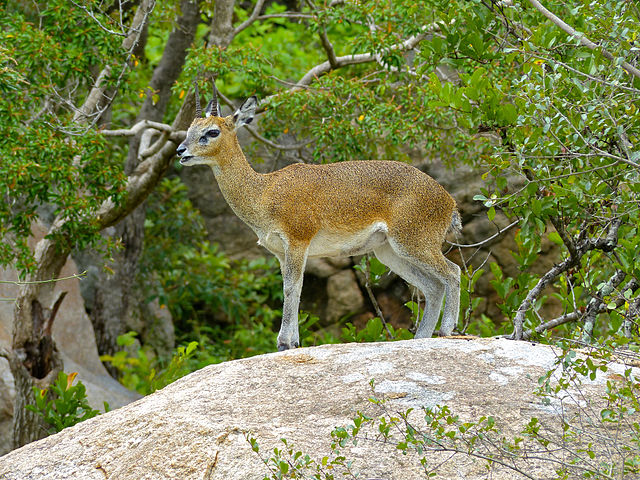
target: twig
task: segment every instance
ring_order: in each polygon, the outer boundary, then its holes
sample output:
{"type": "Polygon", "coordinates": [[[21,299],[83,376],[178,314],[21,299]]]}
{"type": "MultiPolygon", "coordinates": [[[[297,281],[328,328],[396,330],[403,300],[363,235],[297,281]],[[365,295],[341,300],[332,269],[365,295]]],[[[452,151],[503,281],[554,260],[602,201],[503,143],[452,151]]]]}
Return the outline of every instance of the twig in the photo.
{"type": "Polygon", "coordinates": [[[72,0],[71,2],[78,8],[84,11],[87,15],[89,17],[103,30],[107,33],[111,35],[126,37],[127,33],[125,32],[122,23],[120,26],[122,31],[116,31],[110,29],[99,20],[96,15],[92,12],[84,5],[78,3],[72,0]]]}
{"type": "Polygon", "coordinates": [[[265,2],[265,0],[258,0],[251,14],[248,19],[235,28],[233,34],[234,37],[242,31],[247,28],[257,20],[265,2]]]}
{"type": "Polygon", "coordinates": [[[446,241],[446,243],[454,247],[463,248],[473,248],[482,246],[488,243],[503,233],[509,230],[515,226],[520,222],[520,219],[514,221],[510,224],[503,228],[498,230],[498,232],[484,240],[477,243],[471,244],[460,244],[453,242],[446,241]]]}
{"type": "Polygon", "coordinates": [[[57,278],[53,279],[44,280],[28,281],[14,281],[0,280],[0,284],[26,285],[39,284],[49,283],[61,281],[71,279],[77,278],[79,279],[86,276],[87,271],[82,271],[84,272],[78,274],[74,274],[70,276],[57,278]]]}
{"type": "MultiPolygon", "coordinates": [[[[617,58],[603,47],[589,40],[584,34],[577,31],[547,9],[537,0],[529,0],[529,3],[547,18],[566,33],[580,42],[584,46],[592,50],[599,50],[604,57],[614,62],[617,62],[617,58]]],[[[620,64],[627,72],[640,79],[640,70],[623,60],[620,64]]]]}
{"type": "Polygon", "coordinates": [[[392,334],[384,317],[370,285],[370,259],[367,254],[365,262],[365,269],[364,273],[365,281],[365,289],[374,308],[378,317],[381,321],[391,340],[396,338],[392,334]]]}
{"type": "MultiPolygon", "coordinates": [[[[307,141],[295,144],[289,145],[285,145],[273,142],[267,139],[258,133],[257,130],[249,125],[245,125],[245,127],[250,134],[257,140],[273,148],[280,150],[288,151],[293,150],[298,150],[307,146],[315,141],[315,137],[307,141]]],[[[225,104],[233,109],[233,102],[218,90],[217,94],[222,100],[225,104]]]]}
{"type": "Polygon", "coordinates": [[[622,329],[623,333],[625,337],[631,339],[633,332],[633,327],[635,324],[635,331],[637,332],[638,328],[638,324],[637,320],[640,316],[640,295],[629,302],[629,306],[623,322],[622,329]]]}
{"type": "Polygon", "coordinates": [[[246,124],[245,127],[254,138],[263,143],[273,148],[281,150],[298,150],[314,142],[315,138],[309,140],[304,142],[290,145],[285,145],[276,143],[269,140],[260,135],[254,128],[246,124]]]}
{"type": "Polygon", "coordinates": [[[315,18],[314,15],[301,13],[297,12],[285,12],[277,14],[269,14],[261,15],[256,18],[256,21],[269,19],[276,18],[282,18],[305,19],[310,19],[315,18]]]}

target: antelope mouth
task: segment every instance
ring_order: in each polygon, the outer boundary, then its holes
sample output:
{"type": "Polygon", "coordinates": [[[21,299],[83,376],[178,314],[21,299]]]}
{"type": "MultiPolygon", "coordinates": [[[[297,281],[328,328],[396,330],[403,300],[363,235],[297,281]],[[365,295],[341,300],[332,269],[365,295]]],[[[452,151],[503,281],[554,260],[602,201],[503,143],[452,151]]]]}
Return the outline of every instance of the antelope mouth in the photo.
{"type": "Polygon", "coordinates": [[[191,159],[195,158],[194,157],[189,155],[190,156],[185,156],[180,158],[179,163],[183,165],[187,165],[191,159]]]}

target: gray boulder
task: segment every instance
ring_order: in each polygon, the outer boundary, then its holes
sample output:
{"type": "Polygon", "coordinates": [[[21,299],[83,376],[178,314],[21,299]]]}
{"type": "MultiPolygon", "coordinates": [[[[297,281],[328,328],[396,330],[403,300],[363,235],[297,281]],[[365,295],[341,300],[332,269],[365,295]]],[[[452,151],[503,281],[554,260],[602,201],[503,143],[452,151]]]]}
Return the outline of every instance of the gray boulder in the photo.
{"type": "MultiPolygon", "coordinates": [[[[284,448],[280,439],[286,438],[295,448],[316,459],[331,455],[331,430],[350,423],[359,411],[377,417],[376,408],[368,399],[372,396],[386,399],[385,409],[393,414],[415,408],[409,418],[419,428],[425,424],[420,408],[445,404],[463,420],[476,420],[482,415],[493,415],[507,436],[519,431],[532,415],[560,429],[561,419],[554,405],[545,405],[532,393],[538,378],[554,365],[558,352],[550,347],[500,339],[444,339],[436,338],[386,343],[326,345],[264,355],[206,367],[141,400],[95,418],[0,457],[0,476],[3,480],[60,479],[132,479],[260,480],[269,472],[246,438],[256,438],[264,459],[273,454],[273,447],[284,448]]],[[[348,444],[342,451],[353,464],[351,469],[364,479],[407,480],[427,478],[415,452],[403,456],[392,442],[381,442],[374,430],[356,445],[348,444]]],[[[486,462],[466,455],[427,451],[428,465],[437,466],[438,479],[523,478],[495,462],[488,471],[486,462]]],[[[596,402],[604,388],[604,382],[623,372],[623,365],[611,365],[608,372],[582,388],[580,401],[596,402]]],[[[536,478],[554,478],[555,463],[530,459],[526,472],[536,478]]]]}

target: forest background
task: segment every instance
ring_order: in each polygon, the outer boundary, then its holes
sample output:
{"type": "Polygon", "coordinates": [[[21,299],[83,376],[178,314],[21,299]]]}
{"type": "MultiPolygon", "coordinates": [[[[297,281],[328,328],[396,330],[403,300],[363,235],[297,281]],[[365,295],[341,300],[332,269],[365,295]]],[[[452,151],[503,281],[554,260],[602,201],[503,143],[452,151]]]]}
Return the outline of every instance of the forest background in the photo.
{"type": "MultiPolygon", "coordinates": [[[[0,351],[9,361],[16,384],[16,424],[24,443],[34,438],[37,417],[23,406],[34,403],[33,388],[50,386],[64,366],[50,338],[50,328],[64,297],[53,298],[53,283],[70,254],[99,267],[90,312],[100,353],[114,374],[128,386],[146,394],[170,379],[209,363],[272,351],[280,315],[281,278],[274,258],[234,260],[208,241],[206,228],[181,181],[175,151],[194,115],[193,80],[210,95],[208,80],[213,75],[226,113],[250,94],[261,98],[259,127],[250,133],[273,157],[286,151],[291,161],[320,163],[369,158],[408,160],[408,151],[418,149],[453,170],[472,167],[485,185],[473,195],[498,235],[512,235],[517,273],[504,273],[498,264],[473,257],[485,238],[449,246],[464,270],[460,332],[484,335],[502,334],[545,342],[564,340],[635,348],[640,305],[639,163],[640,109],[640,9],[633,1],[490,1],[236,2],[232,0],[152,2],[55,1],[42,2],[7,1],[2,3],[0,55],[0,179],[0,265],[15,267],[24,282],[16,299],[12,348],[0,351]],[[143,330],[151,331],[148,306],[154,302],[170,311],[179,350],[128,331],[125,319],[135,311],[143,330]],[[501,315],[494,318],[475,314],[474,286],[483,275],[490,279],[501,315]],[[47,235],[34,247],[27,242],[36,220],[46,226],[47,235]],[[540,268],[542,244],[556,245],[552,266],[540,268]],[[545,305],[553,300],[561,314],[545,317],[545,305]]],[[[359,331],[346,318],[329,330],[310,312],[302,315],[302,344],[411,337],[410,332],[387,325],[377,316],[359,331]]],[[[386,276],[383,266],[366,259],[358,266],[369,286],[386,276]]]]}

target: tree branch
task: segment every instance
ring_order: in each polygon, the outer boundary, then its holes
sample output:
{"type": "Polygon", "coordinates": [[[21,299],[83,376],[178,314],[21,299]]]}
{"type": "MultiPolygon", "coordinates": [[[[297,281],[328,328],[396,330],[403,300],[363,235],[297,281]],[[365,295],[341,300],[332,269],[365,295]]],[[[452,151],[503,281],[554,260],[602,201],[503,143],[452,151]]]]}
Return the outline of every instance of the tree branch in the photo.
{"type": "MultiPolygon", "coordinates": [[[[580,42],[584,46],[592,50],[600,51],[604,57],[616,63],[616,57],[604,48],[588,39],[583,33],[578,32],[544,7],[538,0],[529,0],[529,3],[553,23],[566,33],[580,42]]],[[[625,61],[622,61],[620,65],[629,73],[639,79],[640,79],[640,71],[632,65],[625,61]]]]}
{"type": "Polygon", "coordinates": [[[520,222],[520,219],[514,221],[505,227],[500,229],[493,235],[477,243],[473,244],[460,244],[453,242],[446,241],[446,243],[452,246],[462,248],[473,248],[480,247],[485,245],[503,233],[506,232],[515,226],[520,222]]]}
{"type": "Polygon", "coordinates": [[[551,284],[559,275],[579,264],[584,254],[591,250],[598,249],[607,252],[612,251],[617,244],[618,232],[621,222],[621,218],[617,218],[612,221],[607,234],[604,238],[595,239],[587,238],[582,238],[576,246],[575,255],[571,255],[561,263],[553,266],[538,282],[529,292],[517,310],[514,320],[514,330],[510,338],[518,340],[523,339],[523,326],[526,313],[529,310],[545,288],[551,284]]]}
{"type": "MultiPolygon", "coordinates": [[[[170,132],[166,140],[151,148],[157,148],[157,152],[141,162],[128,177],[125,199],[120,204],[115,204],[111,198],[103,203],[96,216],[97,227],[101,230],[113,225],[125,217],[145,199],[169,167],[178,144],[184,137],[184,131],[189,125],[192,119],[194,95],[189,95],[182,106],[171,126],[163,126],[163,130],[170,132]]],[[[149,122],[145,120],[139,123],[149,122]]]]}
{"type": "Polygon", "coordinates": [[[134,136],[149,128],[162,132],[173,133],[173,127],[164,123],[156,122],[149,120],[141,120],[132,127],[128,129],[106,130],[101,130],[100,133],[106,136],[134,136]]]}
{"type": "Polygon", "coordinates": [[[593,335],[593,331],[595,327],[596,316],[602,310],[606,310],[606,305],[603,299],[614,291],[622,282],[626,278],[626,273],[621,270],[617,270],[611,279],[599,289],[589,302],[586,308],[584,319],[584,326],[582,338],[582,341],[587,343],[591,342],[593,335]]]}
{"type": "MultiPolygon", "coordinates": [[[[314,142],[315,138],[309,140],[301,143],[289,145],[285,145],[273,142],[267,139],[258,133],[257,130],[249,125],[245,125],[245,127],[250,134],[257,140],[273,148],[286,151],[289,150],[298,150],[314,142]]],[[[235,108],[231,100],[219,91],[218,90],[217,94],[224,104],[228,105],[232,110],[235,108]]]]}
{"type": "Polygon", "coordinates": [[[234,29],[233,34],[234,37],[255,22],[259,17],[260,12],[261,12],[265,2],[265,0],[258,0],[249,18],[234,29]]]}
{"type": "MultiPolygon", "coordinates": [[[[366,63],[375,61],[381,64],[381,58],[379,54],[368,52],[370,53],[356,54],[337,57],[329,55],[330,60],[317,65],[308,71],[297,83],[290,91],[296,91],[310,85],[314,80],[327,73],[333,70],[351,65],[366,63]]],[[[390,47],[389,50],[408,51],[414,48],[430,33],[439,28],[437,24],[432,24],[423,28],[423,32],[409,38],[390,47]]]]}
{"type": "MultiPolygon", "coordinates": [[[[577,310],[553,319],[523,333],[522,340],[528,340],[535,334],[539,334],[545,331],[570,322],[580,320],[587,315],[587,309],[581,310],[577,310]]],[[[633,313],[637,317],[640,312],[636,311],[632,312],[633,305],[640,306],[640,297],[636,297],[630,304],[625,321],[629,318],[633,318],[633,313]]],[[[596,304],[593,308],[595,314],[603,313],[609,309],[603,302],[596,304]]],[[[629,282],[620,290],[623,292],[629,289],[636,290],[640,286],[634,279],[629,282]]],[[[628,327],[623,324],[623,329],[627,337],[630,337],[631,333],[630,330],[633,320],[631,320],[628,327]],[[626,334],[627,329],[629,329],[629,335],[626,334]]],[[[617,308],[624,304],[626,300],[623,296],[619,296],[615,301],[617,308]]]]}
{"type": "Polygon", "coordinates": [[[319,34],[322,46],[327,54],[327,56],[331,69],[337,69],[338,65],[336,55],[333,46],[330,41],[326,32],[326,30],[323,26],[319,34]]]}

